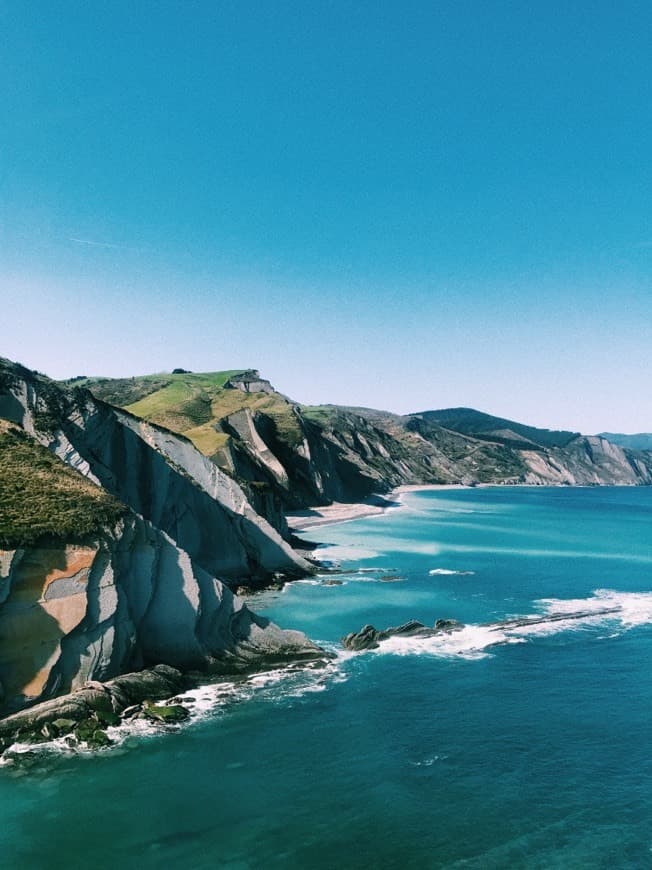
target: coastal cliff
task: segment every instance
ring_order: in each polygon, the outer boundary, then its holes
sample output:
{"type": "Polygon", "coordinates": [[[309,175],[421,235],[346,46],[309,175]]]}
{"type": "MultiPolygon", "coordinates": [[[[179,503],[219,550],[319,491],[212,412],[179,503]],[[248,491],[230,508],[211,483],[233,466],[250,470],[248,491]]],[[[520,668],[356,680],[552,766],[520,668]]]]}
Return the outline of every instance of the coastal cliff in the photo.
{"type": "Polygon", "coordinates": [[[290,539],[283,511],[329,505],[332,501],[355,502],[404,484],[644,485],[652,483],[652,452],[622,447],[597,436],[584,436],[577,432],[540,429],[466,408],[426,411],[403,416],[366,408],[300,405],[278,392],[253,369],[242,373],[222,372],[200,374],[154,375],[125,379],[85,379],[81,381],[95,395],[151,423],[167,426],[186,436],[211,461],[240,483],[254,506],[286,539],[290,539]]]}
{"type": "Polygon", "coordinates": [[[81,542],[53,541],[30,547],[0,552],[0,679],[9,705],[80,689],[87,680],[105,680],[125,672],[163,663],[180,669],[230,673],[314,654],[315,649],[300,632],[283,631],[255,614],[223,583],[199,566],[165,534],[131,512],[112,529],[103,530],[81,542]]]}
{"type": "Polygon", "coordinates": [[[163,665],[185,672],[233,673],[285,661],[321,658],[323,653],[298,632],[284,631],[254,615],[232,591],[243,585],[251,589],[311,573],[315,568],[292,548],[284,511],[344,501],[358,501],[404,484],[479,483],[591,485],[652,483],[652,453],[618,446],[601,437],[537,429],[464,408],[402,416],[361,408],[300,406],[276,391],[254,369],[197,375],[186,371],[121,380],[76,379],[63,386],[10,361],[0,360],[0,690],[5,710],[82,690],[87,680],[104,682],[125,673],[163,665]]]}
{"type": "Polygon", "coordinates": [[[234,673],[289,661],[319,658],[322,652],[299,632],[285,631],[252,613],[230,587],[265,584],[276,576],[300,576],[313,570],[250,505],[238,484],[198,452],[192,443],[95,400],[86,390],[63,391],[46,378],[3,360],[0,364],[0,490],[0,690],[6,711],[82,688],[86,680],[106,680],[126,672],[163,664],[185,671],[234,673]]]}

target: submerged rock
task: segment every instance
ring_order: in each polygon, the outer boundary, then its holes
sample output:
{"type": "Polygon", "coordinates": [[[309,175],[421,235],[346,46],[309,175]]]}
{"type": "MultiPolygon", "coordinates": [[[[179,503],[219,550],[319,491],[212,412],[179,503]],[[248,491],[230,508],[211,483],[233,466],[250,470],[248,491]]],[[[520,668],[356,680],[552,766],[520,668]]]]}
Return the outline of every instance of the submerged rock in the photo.
{"type": "Polygon", "coordinates": [[[180,704],[159,705],[155,705],[148,701],[143,704],[143,710],[146,718],[166,723],[175,723],[183,721],[190,717],[189,710],[180,704]]]}

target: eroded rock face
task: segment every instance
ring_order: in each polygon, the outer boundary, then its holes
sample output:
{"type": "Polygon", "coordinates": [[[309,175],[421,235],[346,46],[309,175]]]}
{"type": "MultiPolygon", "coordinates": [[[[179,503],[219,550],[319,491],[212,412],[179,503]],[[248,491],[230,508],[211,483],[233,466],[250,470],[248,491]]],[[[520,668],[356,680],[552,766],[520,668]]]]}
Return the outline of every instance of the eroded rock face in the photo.
{"type": "Polygon", "coordinates": [[[4,686],[7,703],[15,705],[77,689],[90,679],[103,681],[126,671],[162,663],[184,670],[197,669],[219,673],[231,673],[287,661],[318,658],[324,654],[300,632],[284,631],[252,612],[226,585],[206,571],[166,535],[133,513],[111,529],[82,545],[61,544],[0,553],[3,573],[0,577],[0,681],[4,686]]]}
{"type": "Polygon", "coordinates": [[[529,470],[525,477],[525,483],[532,484],[601,485],[639,485],[652,483],[652,453],[631,451],[614,444],[599,436],[582,436],[573,440],[565,448],[551,448],[545,451],[521,451],[529,470]]]}

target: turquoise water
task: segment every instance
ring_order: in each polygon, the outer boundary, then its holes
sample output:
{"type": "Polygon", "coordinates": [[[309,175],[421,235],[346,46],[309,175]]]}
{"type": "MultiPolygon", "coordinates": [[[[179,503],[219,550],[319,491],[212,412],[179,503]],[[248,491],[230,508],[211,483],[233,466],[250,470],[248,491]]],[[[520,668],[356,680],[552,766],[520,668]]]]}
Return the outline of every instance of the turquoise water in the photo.
{"type": "Polygon", "coordinates": [[[204,716],[174,734],[133,736],[118,749],[91,758],[67,757],[40,762],[31,771],[0,769],[0,853],[5,867],[274,868],[289,867],[652,868],[652,491],[648,489],[487,489],[413,493],[406,497],[406,506],[378,517],[327,527],[308,534],[329,542],[323,557],[341,560],[343,586],[295,583],[282,592],[261,595],[254,606],[284,626],[298,627],[329,645],[369,621],[380,628],[414,618],[430,624],[437,617],[454,617],[472,626],[457,638],[397,643],[391,649],[342,657],[324,673],[261,676],[232,690],[225,686],[195,693],[204,716]],[[506,644],[489,648],[486,624],[511,615],[607,606],[617,607],[617,613],[500,636],[506,644]]]}

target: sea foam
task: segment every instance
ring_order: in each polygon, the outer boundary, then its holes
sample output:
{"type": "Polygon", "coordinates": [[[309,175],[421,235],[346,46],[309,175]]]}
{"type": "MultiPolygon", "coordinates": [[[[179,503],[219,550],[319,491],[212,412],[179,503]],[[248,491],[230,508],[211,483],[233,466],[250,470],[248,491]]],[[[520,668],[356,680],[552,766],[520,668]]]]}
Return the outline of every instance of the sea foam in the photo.
{"type": "MultiPolygon", "coordinates": [[[[325,691],[329,685],[346,681],[349,677],[343,665],[352,655],[347,653],[339,654],[339,650],[331,649],[336,657],[320,666],[295,664],[251,674],[240,679],[226,680],[204,684],[175,696],[174,701],[182,704],[191,713],[187,720],[174,724],[155,722],[148,719],[123,720],[119,725],[107,727],[106,732],[113,744],[99,751],[116,753],[162,734],[187,728],[204,720],[225,715],[233,706],[255,699],[278,704],[288,699],[296,699],[308,694],[325,691]]],[[[0,761],[0,767],[15,768],[19,773],[26,762],[34,763],[34,759],[45,765],[76,755],[95,756],[98,751],[81,744],[70,746],[64,736],[37,744],[17,742],[11,745],[0,761]]],[[[333,645],[322,643],[325,648],[333,645]]]]}
{"type": "Polygon", "coordinates": [[[430,576],[439,575],[450,575],[467,576],[474,575],[476,572],[469,570],[458,570],[442,568],[436,568],[432,569],[428,572],[430,576]]]}
{"type": "MultiPolygon", "coordinates": [[[[590,597],[578,599],[542,599],[534,603],[541,612],[520,616],[516,616],[499,622],[484,624],[469,624],[460,629],[427,637],[393,636],[382,642],[372,653],[398,655],[429,655],[445,658],[456,657],[475,659],[490,655],[489,650],[495,646],[527,642],[531,638],[553,635],[571,631],[583,631],[598,626],[610,626],[609,639],[616,637],[623,631],[639,626],[652,623],[652,592],[630,593],[598,588],[590,597]]],[[[604,634],[598,638],[605,640],[604,634]]]]}

